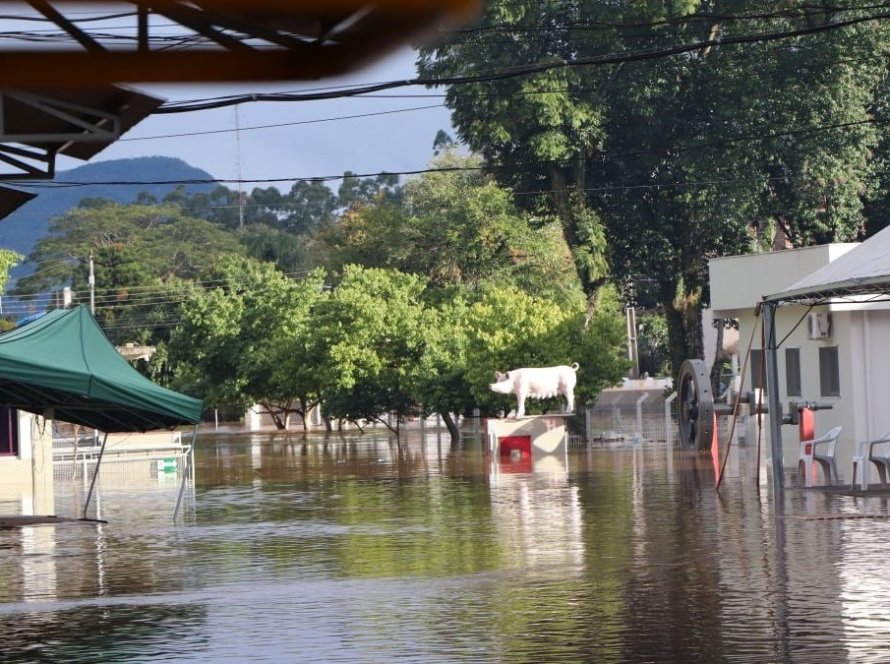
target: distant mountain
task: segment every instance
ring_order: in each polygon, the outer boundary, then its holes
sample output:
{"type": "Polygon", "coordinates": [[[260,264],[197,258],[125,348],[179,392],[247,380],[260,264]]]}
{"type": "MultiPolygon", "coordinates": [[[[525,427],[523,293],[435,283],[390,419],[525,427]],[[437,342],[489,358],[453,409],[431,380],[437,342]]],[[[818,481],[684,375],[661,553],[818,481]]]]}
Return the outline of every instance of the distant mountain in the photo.
{"type": "MultiPolygon", "coordinates": [[[[159,200],[176,188],[177,184],[150,185],[146,184],[128,185],[110,185],[101,183],[206,180],[213,178],[210,174],[177,158],[154,156],[96,162],[58,173],[53,182],[96,182],[88,185],[53,189],[29,188],[23,183],[20,188],[38,192],[37,197],[0,221],[0,248],[12,249],[26,256],[30,253],[38,240],[46,236],[51,219],[66,212],[87,197],[99,197],[126,204],[134,202],[140,193],[147,192],[159,200]]],[[[209,192],[216,186],[212,184],[197,184],[185,186],[187,193],[209,192]]],[[[20,265],[11,272],[12,280],[30,273],[35,268],[31,265],[20,265]]]]}

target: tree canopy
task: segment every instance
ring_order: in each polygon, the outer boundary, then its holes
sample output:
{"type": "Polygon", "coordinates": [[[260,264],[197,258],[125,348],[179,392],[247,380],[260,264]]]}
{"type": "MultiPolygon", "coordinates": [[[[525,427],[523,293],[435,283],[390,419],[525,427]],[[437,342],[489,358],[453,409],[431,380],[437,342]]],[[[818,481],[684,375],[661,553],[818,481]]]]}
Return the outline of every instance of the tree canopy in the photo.
{"type": "Polygon", "coordinates": [[[556,213],[589,298],[607,278],[630,286],[646,278],[668,319],[675,370],[682,359],[701,355],[700,309],[705,299],[707,258],[747,250],[752,230],[772,223],[797,245],[857,238],[865,227],[864,204],[873,186],[873,155],[881,134],[874,119],[885,89],[887,30],[886,21],[870,20],[869,8],[810,5],[792,6],[780,2],[689,0],[648,3],[561,0],[545,3],[527,1],[488,4],[478,28],[455,33],[421,51],[418,66],[422,76],[471,78],[510,70],[517,74],[448,86],[446,101],[461,139],[482,156],[492,172],[526,208],[556,213]]]}

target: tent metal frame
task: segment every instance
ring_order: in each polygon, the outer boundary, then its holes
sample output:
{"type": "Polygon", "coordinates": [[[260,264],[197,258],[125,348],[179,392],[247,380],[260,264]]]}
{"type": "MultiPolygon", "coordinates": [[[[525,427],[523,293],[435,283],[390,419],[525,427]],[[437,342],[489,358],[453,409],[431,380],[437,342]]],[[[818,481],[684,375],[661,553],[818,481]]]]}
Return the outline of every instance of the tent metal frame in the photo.
{"type": "MultiPolygon", "coordinates": [[[[194,454],[199,424],[195,424],[192,433],[186,458],[186,464],[181,482],[173,515],[173,522],[176,523],[187,482],[191,481],[194,485],[195,473],[194,454]]],[[[101,467],[103,457],[106,447],[108,436],[108,432],[103,432],[102,442],[93,472],[88,492],[84,502],[82,513],[84,519],[88,519],[88,512],[94,490],[101,467]]]]}
{"type": "Polygon", "coordinates": [[[776,310],[783,305],[825,306],[838,303],[867,304],[890,301],[890,275],[860,279],[855,279],[814,287],[785,291],[764,297],[759,305],[763,314],[765,345],[766,383],[769,412],[772,463],[771,482],[778,504],[783,504],[784,488],[783,446],[781,429],[782,425],[782,406],[779,395],[778,352],[781,342],[777,342],[776,325],[776,310]]]}

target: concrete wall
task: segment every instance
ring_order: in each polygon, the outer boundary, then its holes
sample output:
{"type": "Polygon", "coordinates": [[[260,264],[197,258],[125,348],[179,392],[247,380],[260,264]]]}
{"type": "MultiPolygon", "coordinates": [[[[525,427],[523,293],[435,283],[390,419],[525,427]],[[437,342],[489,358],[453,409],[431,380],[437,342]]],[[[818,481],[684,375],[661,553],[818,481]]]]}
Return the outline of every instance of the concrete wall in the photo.
{"type": "Polygon", "coordinates": [[[54,514],[54,491],[52,449],[52,420],[20,411],[18,424],[19,430],[19,452],[16,456],[0,458],[0,513],[12,515],[54,514]]]}
{"type": "Polygon", "coordinates": [[[564,417],[542,415],[515,419],[485,419],[484,424],[486,434],[493,434],[498,438],[508,436],[528,436],[532,439],[532,453],[550,454],[565,450],[565,421],[564,417]]]}
{"type": "Polygon", "coordinates": [[[765,296],[779,292],[856,247],[858,243],[840,243],[800,249],[713,259],[709,262],[711,308],[715,311],[752,309],[765,296]]]}

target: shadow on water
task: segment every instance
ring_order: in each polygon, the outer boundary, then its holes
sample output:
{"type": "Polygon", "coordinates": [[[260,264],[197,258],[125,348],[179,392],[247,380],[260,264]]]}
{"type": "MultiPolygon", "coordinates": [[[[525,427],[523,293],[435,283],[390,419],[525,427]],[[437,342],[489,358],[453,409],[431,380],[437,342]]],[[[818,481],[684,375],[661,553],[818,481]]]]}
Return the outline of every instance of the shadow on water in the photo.
{"type": "MultiPolygon", "coordinates": [[[[741,448],[717,494],[712,459],[657,443],[614,443],[536,459],[530,468],[492,462],[477,443],[454,449],[434,432],[397,443],[383,434],[336,436],[203,434],[197,443],[195,483],[183,525],[170,520],[178,486],[171,478],[102,477],[97,495],[106,525],[83,527],[41,526],[0,533],[0,591],[4,662],[408,661],[783,662],[881,662],[890,631],[890,590],[884,546],[888,498],[788,490],[783,510],[776,510],[766,486],[757,484],[752,451],[741,448]]],[[[74,482],[57,485],[58,511],[75,510],[83,488],[74,482]]]]}

